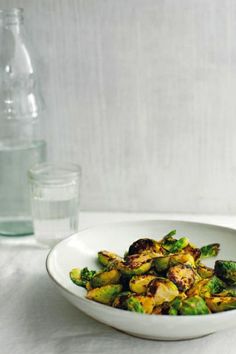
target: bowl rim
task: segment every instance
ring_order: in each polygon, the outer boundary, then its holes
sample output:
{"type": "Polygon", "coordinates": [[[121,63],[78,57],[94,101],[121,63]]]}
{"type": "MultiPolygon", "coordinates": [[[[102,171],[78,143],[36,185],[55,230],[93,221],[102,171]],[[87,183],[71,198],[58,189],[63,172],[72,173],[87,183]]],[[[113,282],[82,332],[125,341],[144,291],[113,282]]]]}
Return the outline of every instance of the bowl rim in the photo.
{"type": "Polygon", "coordinates": [[[76,294],[58,281],[52,273],[50,266],[51,259],[53,258],[54,254],[61,245],[70,241],[70,239],[77,237],[80,234],[87,231],[94,230],[104,227],[123,226],[133,224],[151,222],[151,223],[162,222],[179,222],[185,224],[194,224],[219,228],[224,229],[228,231],[232,231],[236,233],[236,228],[234,228],[213,224],[195,221],[184,220],[174,219],[141,219],[139,220],[127,221],[123,221],[103,223],[96,226],[87,227],[75,233],[56,244],[49,252],[46,258],[45,264],[47,273],[54,283],[61,289],[67,293],[83,303],[89,304],[91,307],[102,309],[116,313],[122,313],[124,317],[129,317],[138,316],[142,315],[142,318],[156,318],[161,321],[169,321],[170,317],[174,323],[175,320],[184,322],[190,319],[197,321],[205,319],[220,319],[226,316],[229,317],[234,317],[236,314],[236,309],[215,313],[206,314],[202,315],[187,315],[171,316],[166,314],[159,316],[154,316],[151,314],[138,313],[124,310],[116,308],[100,303],[90,300],[78,294],[76,294]]]}

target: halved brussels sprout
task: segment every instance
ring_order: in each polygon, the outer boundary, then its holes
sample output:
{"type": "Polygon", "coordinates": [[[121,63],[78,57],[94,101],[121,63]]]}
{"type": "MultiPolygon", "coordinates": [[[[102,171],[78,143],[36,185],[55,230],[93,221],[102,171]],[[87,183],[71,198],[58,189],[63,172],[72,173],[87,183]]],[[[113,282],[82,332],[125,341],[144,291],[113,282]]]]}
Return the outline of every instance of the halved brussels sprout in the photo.
{"type": "Polygon", "coordinates": [[[212,295],[220,293],[226,286],[224,282],[214,275],[213,277],[203,279],[196,283],[193,287],[188,290],[187,295],[190,296],[198,295],[204,298],[209,297],[213,296],[212,295]]]}
{"type": "Polygon", "coordinates": [[[215,274],[221,279],[225,282],[230,285],[236,285],[236,262],[234,261],[229,261],[217,260],[215,263],[215,274]]]}
{"type": "Polygon", "coordinates": [[[204,278],[209,278],[213,276],[214,272],[214,269],[211,268],[204,265],[204,264],[201,263],[197,265],[197,273],[201,276],[199,277],[206,279],[204,278]]]}
{"type": "Polygon", "coordinates": [[[101,272],[97,274],[91,279],[90,283],[93,288],[95,288],[110,284],[115,284],[119,283],[120,277],[120,273],[119,271],[115,269],[110,269],[112,270],[108,271],[101,272]]]}
{"type": "Polygon", "coordinates": [[[99,288],[95,288],[93,289],[88,291],[86,297],[91,300],[93,300],[97,302],[109,305],[111,305],[116,297],[122,290],[122,285],[118,284],[114,284],[110,285],[106,285],[99,288]]]}
{"type": "Polygon", "coordinates": [[[226,311],[234,309],[236,309],[236,297],[223,297],[218,296],[214,297],[206,298],[206,302],[208,307],[209,307],[212,312],[219,312],[226,311]]]}
{"type": "Polygon", "coordinates": [[[128,310],[131,311],[149,314],[151,314],[155,305],[155,302],[153,297],[152,296],[134,295],[127,300],[128,310]]]}
{"type": "Polygon", "coordinates": [[[162,273],[166,271],[172,266],[179,264],[179,263],[184,264],[191,265],[189,266],[195,267],[195,263],[194,259],[192,255],[188,253],[181,253],[179,254],[175,254],[162,257],[158,257],[153,261],[155,268],[156,269],[158,273],[162,273]]]}
{"type": "Polygon", "coordinates": [[[116,254],[105,250],[98,252],[98,260],[101,265],[106,266],[107,266],[117,261],[122,261],[122,258],[116,254]]]}
{"type": "Polygon", "coordinates": [[[210,312],[209,308],[207,306],[205,301],[199,296],[192,296],[194,297],[190,297],[182,301],[179,311],[181,315],[198,315],[209,314],[210,312]]]}
{"type": "Polygon", "coordinates": [[[192,266],[190,266],[186,264],[178,264],[174,266],[169,268],[167,275],[168,279],[172,281],[177,287],[180,291],[185,291],[187,290],[194,284],[195,280],[195,273],[191,267],[192,266]]]}
{"type": "Polygon", "coordinates": [[[77,268],[73,268],[69,274],[72,281],[77,285],[82,287],[86,287],[86,284],[95,276],[96,272],[97,271],[91,270],[90,271],[87,267],[82,269],[77,268]]]}
{"type": "Polygon", "coordinates": [[[211,244],[204,246],[200,248],[201,254],[201,258],[205,258],[214,257],[218,255],[220,248],[220,244],[218,243],[215,243],[211,244]]]}
{"type": "Polygon", "coordinates": [[[189,254],[191,254],[195,262],[199,260],[201,255],[201,253],[200,249],[194,246],[194,245],[190,243],[187,245],[188,246],[184,248],[183,252],[189,254]]]}
{"type": "Polygon", "coordinates": [[[127,310],[127,301],[131,296],[135,295],[135,294],[129,291],[125,291],[118,294],[115,298],[112,304],[113,307],[121,309],[127,310]]]}
{"type": "Polygon", "coordinates": [[[147,287],[148,285],[151,281],[152,280],[156,278],[156,276],[154,275],[144,274],[146,275],[140,275],[134,276],[130,279],[129,286],[130,290],[138,294],[142,294],[146,292],[147,291],[147,287]]]}
{"type": "Polygon", "coordinates": [[[181,307],[183,299],[181,299],[183,298],[179,296],[177,297],[170,303],[170,307],[168,311],[168,314],[171,315],[178,315],[178,313],[181,307]]]}
{"type": "Polygon", "coordinates": [[[150,269],[152,265],[152,258],[150,255],[146,254],[135,254],[126,257],[125,261],[117,262],[116,267],[117,265],[117,269],[121,271],[121,273],[128,276],[137,275],[143,274],[150,270],[150,269]]]}
{"type": "Polygon", "coordinates": [[[179,293],[178,289],[175,284],[171,281],[167,279],[163,278],[155,278],[149,283],[147,291],[147,295],[149,296],[153,296],[155,301],[155,305],[157,306],[163,304],[164,302],[168,302],[172,301],[175,297],[179,295],[179,293]]]}
{"type": "Polygon", "coordinates": [[[160,248],[160,246],[157,241],[147,238],[142,238],[132,243],[130,247],[129,246],[128,255],[130,255],[139,254],[144,252],[148,253],[148,252],[156,254],[156,253],[159,254],[161,253],[160,248]]]}

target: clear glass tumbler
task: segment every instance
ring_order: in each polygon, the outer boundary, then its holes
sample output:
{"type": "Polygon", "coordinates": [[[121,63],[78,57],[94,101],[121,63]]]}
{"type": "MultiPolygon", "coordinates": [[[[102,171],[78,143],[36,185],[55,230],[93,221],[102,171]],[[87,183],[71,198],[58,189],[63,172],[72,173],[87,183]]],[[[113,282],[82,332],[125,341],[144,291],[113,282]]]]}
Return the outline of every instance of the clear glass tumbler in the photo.
{"type": "Polygon", "coordinates": [[[75,164],[52,164],[44,163],[38,165],[31,169],[30,169],[28,174],[31,193],[31,198],[32,214],[35,236],[38,243],[51,247],[61,240],[78,231],[79,196],[79,190],[81,175],[81,167],[75,164]]]}

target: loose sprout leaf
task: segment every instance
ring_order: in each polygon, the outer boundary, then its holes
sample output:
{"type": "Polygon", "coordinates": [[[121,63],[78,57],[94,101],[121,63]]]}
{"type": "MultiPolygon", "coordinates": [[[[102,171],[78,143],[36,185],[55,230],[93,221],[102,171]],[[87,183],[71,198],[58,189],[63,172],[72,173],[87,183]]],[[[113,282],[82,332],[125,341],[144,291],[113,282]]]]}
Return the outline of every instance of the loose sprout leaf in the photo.
{"type": "Polygon", "coordinates": [[[211,244],[201,247],[200,252],[201,250],[201,258],[208,258],[217,256],[219,252],[220,248],[220,244],[218,243],[215,243],[211,244]]]}

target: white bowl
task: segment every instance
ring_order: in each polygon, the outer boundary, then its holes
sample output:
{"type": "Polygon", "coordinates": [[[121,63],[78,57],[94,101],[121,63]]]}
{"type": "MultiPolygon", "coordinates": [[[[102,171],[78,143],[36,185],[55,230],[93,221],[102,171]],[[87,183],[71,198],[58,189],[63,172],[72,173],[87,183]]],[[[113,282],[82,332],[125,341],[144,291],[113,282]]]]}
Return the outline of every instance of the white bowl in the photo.
{"type": "MultiPolygon", "coordinates": [[[[236,230],[212,225],[179,221],[151,221],[128,222],[108,224],[101,226],[84,230],[64,240],[55,246],[48,255],[46,266],[49,275],[63,295],[74,305],[86,314],[99,321],[129,334],[144,338],[159,340],[179,340],[199,337],[236,326],[236,310],[233,310],[215,314],[191,316],[174,316],[162,315],[164,316],[140,314],[117,309],[101,304],[92,301],[85,298],[86,290],[77,286],[70,281],[69,272],[72,268],[77,267],[81,268],[86,266],[92,269],[98,268],[96,260],[98,251],[105,249],[123,255],[132,242],[142,237],[147,237],[159,239],[173,229],[177,229],[177,236],[188,236],[192,242],[200,246],[210,243],[217,242],[221,244],[221,249],[219,259],[236,260],[236,230]]],[[[203,262],[208,265],[213,266],[216,258],[203,262]]]]}

